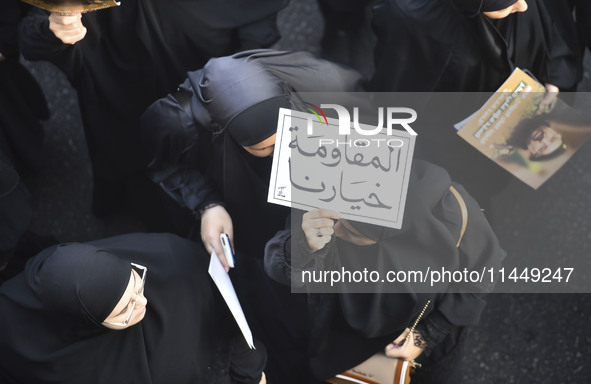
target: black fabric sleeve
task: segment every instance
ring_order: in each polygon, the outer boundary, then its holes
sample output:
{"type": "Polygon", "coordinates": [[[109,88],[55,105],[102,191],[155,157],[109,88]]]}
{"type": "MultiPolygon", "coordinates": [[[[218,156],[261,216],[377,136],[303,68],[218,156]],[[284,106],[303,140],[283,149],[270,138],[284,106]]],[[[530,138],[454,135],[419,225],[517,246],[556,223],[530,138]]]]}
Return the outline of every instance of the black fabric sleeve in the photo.
{"type": "Polygon", "coordinates": [[[454,325],[447,320],[438,310],[433,312],[421,322],[417,325],[416,330],[425,342],[426,346],[424,353],[428,356],[445,338],[451,331],[454,325]]]}
{"type": "Polygon", "coordinates": [[[486,304],[486,294],[481,294],[449,293],[444,295],[437,308],[417,324],[416,330],[420,335],[427,345],[423,352],[428,356],[452,331],[468,325],[472,325],[477,323],[486,304]],[[456,311],[453,323],[444,313],[449,313],[454,310],[456,311]],[[461,318],[465,319],[472,318],[475,320],[468,322],[458,322],[456,318],[461,318]]]}
{"type": "Polygon", "coordinates": [[[439,81],[442,74],[446,68],[457,44],[464,37],[465,27],[462,23],[463,18],[459,11],[447,0],[436,1],[426,0],[413,1],[407,0],[383,0],[375,6],[372,24],[377,38],[374,60],[376,64],[376,69],[371,81],[372,91],[432,91],[439,81]],[[392,63],[399,63],[401,68],[407,70],[392,70],[392,63]]]}
{"type": "MultiPolygon", "coordinates": [[[[151,180],[157,184],[180,205],[194,211],[198,211],[212,202],[222,201],[212,187],[208,184],[197,163],[199,132],[193,118],[183,109],[171,94],[164,98],[157,101],[148,108],[141,119],[142,140],[152,159],[147,168],[147,173],[151,180]]],[[[187,81],[182,86],[192,93],[187,81]]]]}
{"type": "Polygon", "coordinates": [[[28,60],[34,61],[43,60],[50,61],[61,69],[71,81],[75,81],[79,73],[83,68],[83,56],[82,49],[77,48],[84,43],[84,39],[77,43],[72,45],[63,43],[49,28],[49,12],[36,8],[29,12],[27,16],[21,21],[18,31],[18,40],[22,55],[28,60]]]}
{"type": "Polygon", "coordinates": [[[574,91],[578,83],[582,78],[583,70],[582,64],[583,60],[581,48],[574,18],[573,17],[573,10],[567,1],[545,0],[545,4],[551,21],[551,45],[549,48],[549,55],[547,67],[548,82],[559,87],[561,91],[574,91]]]}
{"type": "Polygon", "coordinates": [[[324,260],[335,242],[335,237],[320,250],[313,252],[308,245],[305,235],[301,227],[301,219],[302,213],[297,211],[292,210],[292,214],[287,218],[286,229],[278,232],[272,239],[268,241],[265,248],[264,265],[265,271],[269,277],[278,282],[285,285],[294,284],[298,287],[302,285],[301,273],[305,270],[309,270],[321,267],[324,260]]]}
{"type": "Polygon", "coordinates": [[[19,41],[25,58],[29,60],[49,60],[65,51],[68,46],[59,40],[49,28],[49,12],[38,9],[34,9],[24,18],[19,26],[19,41]]]}
{"type": "Polygon", "coordinates": [[[230,366],[229,373],[233,383],[238,384],[258,384],[262,377],[262,373],[267,363],[267,352],[264,344],[257,342],[257,349],[250,349],[242,337],[239,336],[231,342],[230,366]]]}
{"type": "Polygon", "coordinates": [[[21,16],[21,11],[18,0],[4,0],[0,2],[0,53],[7,58],[18,57],[17,34],[17,26],[21,16]]]}
{"type": "Polygon", "coordinates": [[[0,218],[0,228],[2,235],[0,238],[0,267],[11,258],[14,250],[25,231],[29,226],[33,212],[30,202],[30,198],[29,193],[20,178],[9,159],[0,150],[0,218]]]}

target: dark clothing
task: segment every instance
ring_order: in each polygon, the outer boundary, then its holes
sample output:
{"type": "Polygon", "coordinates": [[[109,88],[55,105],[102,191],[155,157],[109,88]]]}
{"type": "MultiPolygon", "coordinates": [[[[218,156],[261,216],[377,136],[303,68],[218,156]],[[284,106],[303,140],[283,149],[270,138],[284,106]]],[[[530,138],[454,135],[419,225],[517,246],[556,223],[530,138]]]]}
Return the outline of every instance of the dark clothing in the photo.
{"type": "Polygon", "coordinates": [[[18,56],[17,29],[18,24],[23,14],[22,3],[17,0],[5,0],[0,5],[0,53],[7,58],[13,58],[18,56]]]}
{"type": "MultiPolygon", "coordinates": [[[[77,91],[92,165],[95,184],[95,194],[103,193],[103,198],[120,199],[122,183],[140,177],[148,159],[139,142],[139,117],[150,104],[174,89],[185,77],[187,71],[202,67],[209,58],[226,55],[246,47],[267,47],[279,38],[275,23],[275,15],[289,0],[250,1],[245,11],[243,1],[221,3],[216,1],[167,1],[133,0],[121,2],[121,6],[84,14],[82,20],[88,31],[84,39],[73,45],[65,45],[50,31],[47,12],[38,11],[24,19],[20,29],[20,42],[23,54],[29,60],[47,60],[57,65],[67,76],[77,91]]],[[[140,211],[149,212],[149,206],[144,206],[140,211]]],[[[138,200],[137,193],[132,200],[138,200]]]]}
{"type": "Polygon", "coordinates": [[[551,83],[564,90],[572,90],[581,78],[581,57],[576,45],[577,35],[561,27],[561,18],[552,13],[555,6],[547,9],[547,3],[561,3],[562,1],[528,0],[528,11],[511,14],[504,19],[492,20],[481,13],[478,1],[456,0],[424,0],[416,2],[405,0],[384,0],[376,7],[373,23],[378,40],[375,52],[376,71],[372,80],[372,91],[420,92],[439,91],[494,92],[511,73],[515,66],[529,70],[543,83],[551,83]]]}
{"type": "Polygon", "coordinates": [[[278,110],[274,110],[268,121],[272,122],[261,127],[258,119],[252,121],[252,108],[281,97],[295,103],[293,92],[358,90],[362,78],[354,71],[314,57],[304,52],[294,53],[261,50],[245,52],[228,57],[213,59],[201,70],[190,73],[178,92],[154,103],[142,117],[142,129],[147,148],[154,156],[147,170],[153,181],[158,184],[180,205],[192,211],[197,211],[212,202],[222,202],[233,220],[236,268],[230,272],[254,335],[262,340],[269,350],[269,363],[267,371],[270,382],[302,384],[306,368],[302,353],[307,347],[305,335],[307,331],[305,302],[303,295],[291,295],[289,289],[271,280],[266,276],[262,265],[265,243],[283,228],[290,209],[266,202],[272,158],[256,158],[241,147],[235,140],[247,142],[271,136],[276,130],[278,110]],[[250,129],[247,134],[233,130],[250,129]]]}
{"type": "MultiPolygon", "coordinates": [[[[550,70],[557,73],[560,72],[564,76],[570,76],[574,79],[581,80],[583,71],[582,64],[585,48],[591,48],[591,2],[584,0],[544,0],[549,13],[552,17],[553,38],[558,42],[557,48],[560,55],[554,55],[559,57],[550,64],[550,70]]],[[[562,89],[569,91],[575,91],[575,89],[562,89]]]]}
{"type": "Polygon", "coordinates": [[[38,120],[47,118],[49,114],[44,96],[36,81],[27,70],[19,61],[19,51],[17,41],[17,27],[20,20],[25,14],[26,8],[23,3],[17,0],[8,0],[0,2],[0,52],[5,58],[0,64],[0,149],[11,161],[19,172],[36,171],[42,167],[42,160],[43,128],[38,120]]]}
{"type": "Polygon", "coordinates": [[[132,234],[81,244],[64,244],[49,248],[28,262],[25,272],[5,283],[0,289],[0,344],[3,354],[0,364],[0,378],[3,383],[188,383],[258,383],[264,363],[264,348],[251,352],[243,350],[244,341],[228,342],[238,329],[225,319],[228,313],[221,311],[223,304],[206,272],[209,258],[201,246],[173,235],[163,234],[132,234]],[[108,329],[101,324],[110,314],[128,287],[131,271],[131,262],[147,267],[144,294],[148,301],[144,318],[138,323],[121,330],[108,329]],[[217,373],[227,378],[230,364],[242,359],[236,378],[231,380],[216,378],[217,373]]]}
{"type": "Polygon", "coordinates": [[[576,14],[576,24],[580,39],[583,46],[590,50],[591,50],[591,2],[584,0],[575,0],[576,14]]]}
{"type": "MultiPolygon", "coordinates": [[[[482,2],[467,0],[384,0],[375,8],[374,25],[378,40],[375,52],[376,71],[371,82],[372,90],[398,92],[495,92],[517,67],[530,70],[540,82],[554,84],[564,91],[574,89],[582,75],[581,57],[576,34],[573,28],[568,27],[568,12],[563,1],[527,0],[528,11],[514,13],[502,19],[491,20],[481,12],[482,2]]],[[[466,118],[469,114],[458,114],[469,110],[475,111],[482,106],[474,95],[449,95],[444,111],[422,115],[423,130],[418,133],[421,138],[417,143],[417,156],[441,166],[450,172],[452,178],[466,187],[485,209],[489,208],[491,201],[511,180],[512,176],[492,162],[457,135],[452,125],[466,118]],[[464,109],[448,107],[455,104],[462,105],[464,109]]]]}
{"type": "Polygon", "coordinates": [[[551,25],[551,44],[550,57],[547,64],[548,82],[556,85],[564,92],[574,92],[578,83],[582,80],[583,76],[583,47],[582,47],[584,36],[579,36],[573,15],[573,9],[577,14],[577,18],[582,16],[585,6],[578,3],[589,3],[584,1],[578,1],[575,9],[575,0],[544,0],[544,5],[548,13],[551,25]]]}
{"type": "Polygon", "coordinates": [[[319,7],[325,21],[325,35],[328,33],[336,33],[337,31],[358,32],[365,23],[366,19],[365,14],[365,9],[370,5],[373,0],[318,0],[319,7]]]}
{"type": "Polygon", "coordinates": [[[28,191],[23,184],[19,175],[10,162],[0,150],[0,267],[4,266],[13,256],[14,251],[22,236],[29,226],[33,213],[28,191]]]}
{"type": "Polygon", "coordinates": [[[371,55],[374,41],[371,31],[371,9],[376,0],[318,0],[318,5],[324,21],[323,35],[320,42],[322,58],[348,65],[360,71],[365,75],[373,74],[373,60],[368,60],[368,55],[371,55]]]}
{"type": "MultiPolygon", "coordinates": [[[[21,242],[32,218],[32,208],[29,198],[29,194],[21,179],[27,172],[40,170],[43,161],[42,154],[44,132],[39,120],[47,118],[49,114],[44,96],[36,81],[19,61],[19,53],[17,41],[17,27],[27,8],[23,3],[17,0],[0,1],[0,53],[4,56],[4,60],[0,61],[0,261],[0,268],[15,256],[17,245],[21,242]]],[[[20,254],[10,266],[0,273],[0,283],[15,272],[26,257],[20,254]]]]}
{"type": "MultiPolygon", "coordinates": [[[[301,213],[293,218],[291,231],[282,231],[268,243],[265,254],[265,267],[268,274],[276,280],[285,284],[303,284],[300,275],[302,270],[334,271],[343,268],[349,271],[376,270],[383,271],[404,271],[449,268],[454,269],[492,267],[498,267],[505,254],[476,202],[459,185],[454,184],[465,200],[468,212],[468,227],[458,248],[462,220],[457,201],[448,189],[452,183],[445,170],[416,159],[413,164],[402,228],[398,230],[362,223],[351,222],[359,232],[378,243],[371,245],[360,246],[335,238],[321,250],[311,253],[301,229],[301,213]]],[[[471,287],[468,293],[448,293],[444,290],[427,293],[419,293],[410,288],[401,287],[400,293],[384,293],[377,284],[374,293],[348,293],[346,284],[339,293],[308,293],[308,304],[311,324],[309,362],[317,379],[325,379],[351,368],[383,349],[403,332],[406,327],[410,327],[428,300],[433,301],[417,329],[429,346],[419,359],[430,365],[429,382],[441,382],[436,367],[440,360],[449,358],[448,353],[458,346],[463,327],[477,323],[485,305],[483,294],[492,290],[492,286],[483,284],[471,287]]],[[[459,287],[448,287],[451,292],[459,287]]]]}
{"type": "Polygon", "coordinates": [[[16,57],[6,59],[0,63],[0,114],[0,150],[8,156],[20,173],[24,173],[40,170],[43,164],[43,148],[44,130],[39,120],[47,118],[49,114],[44,96],[36,81],[16,57]]]}

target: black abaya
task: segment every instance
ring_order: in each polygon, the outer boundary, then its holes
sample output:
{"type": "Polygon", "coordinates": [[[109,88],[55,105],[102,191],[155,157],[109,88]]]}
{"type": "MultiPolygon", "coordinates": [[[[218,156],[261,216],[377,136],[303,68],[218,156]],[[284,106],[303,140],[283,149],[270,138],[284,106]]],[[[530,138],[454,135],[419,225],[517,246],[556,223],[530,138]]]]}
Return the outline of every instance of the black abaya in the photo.
{"type": "MultiPolygon", "coordinates": [[[[73,45],[65,45],[50,31],[47,12],[38,11],[24,19],[19,32],[22,53],[29,60],[48,60],[57,65],[67,76],[77,91],[93,170],[95,201],[95,214],[110,214],[123,194],[132,195],[132,201],[144,215],[154,210],[140,200],[150,191],[151,184],[143,185],[144,177],[142,172],[148,160],[139,143],[139,117],[148,105],[174,89],[186,75],[186,71],[202,67],[209,58],[225,55],[240,49],[241,28],[246,28],[247,46],[252,47],[253,41],[261,47],[270,46],[278,37],[273,17],[277,11],[286,5],[287,1],[250,1],[246,10],[242,6],[243,2],[195,1],[171,1],[131,0],[122,2],[121,6],[84,14],[82,20],[88,31],[84,39],[73,45]]],[[[160,229],[152,219],[151,224],[160,229]]]]}
{"type": "MultiPolygon", "coordinates": [[[[14,255],[14,251],[21,238],[29,226],[33,213],[28,191],[23,184],[20,176],[6,156],[0,151],[0,267],[4,267],[14,255]]],[[[0,284],[4,278],[0,275],[0,284]]]]}
{"type": "MultiPolygon", "coordinates": [[[[498,267],[505,254],[478,205],[461,186],[454,184],[465,200],[468,212],[468,227],[458,248],[462,220],[457,201],[448,189],[452,183],[447,173],[439,167],[415,159],[410,179],[402,229],[398,230],[361,223],[351,222],[358,231],[378,243],[371,245],[359,246],[334,237],[322,250],[313,253],[307,245],[301,226],[301,213],[295,212],[291,230],[282,231],[268,243],[265,254],[265,267],[268,274],[277,281],[287,284],[301,282],[297,271],[308,269],[323,271],[337,271],[344,267],[347,271],[378,270],[382,272],[419,270],[423,267],[459,269],[465,268],[498,267]]],[[[433,301],[417,329],[430,346],[419,359],[434,368],[443,359],[450,359],[448,352],[456,348],[464,327],[477,323],[485,305],[483,294],[492,290],[490,283],[471,287],[470,293],[447,293],[443,290],[419,294],[410,287],[397,293],[384,293],[378,284],[374,293],[350,293],[345,283],[337,293],[307,293],[311,325],[310,336],[309,364],[317,379],[326,379],[357,365],[377,352],[381,351],[411,325],[428,300],[433,301]]],[[[439,367],[427,375],[432,380],[439,372],[439,367]]]]}

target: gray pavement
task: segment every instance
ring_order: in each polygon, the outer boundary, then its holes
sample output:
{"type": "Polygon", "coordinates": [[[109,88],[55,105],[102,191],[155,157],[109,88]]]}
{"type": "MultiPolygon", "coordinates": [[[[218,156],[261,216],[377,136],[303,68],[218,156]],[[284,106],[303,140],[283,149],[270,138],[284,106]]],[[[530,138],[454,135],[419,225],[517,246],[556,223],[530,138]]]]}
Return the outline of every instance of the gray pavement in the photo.
{"type": "MultiPolygon", "coordinates": [[[[470,334],[466,356],[461,366],[466,383],[591,383],[591,297],[586,294],[491,294],[481,322],[470,334]]],[[[29,67],[44,89],[52,112],[50,120],[46,122],[46,163],[43,173],[25,180],[31,191],[36,213],[33,220],[33,231],[54,235],[62,242],[85,241],[117,234],[142,231],[143,225],[132,217],[119,217],[108,220],[97,220],[90,212],[91,174],[75,92],[61,73],[49,63],[27,63],[29,67]]],[[[588,167],[591,162],[591,148],[588,142],[551,180],[535,192],[516,179],[493,204],[488,216],[510,258],[526,257],[556,260],[557,265],[566,265],[573,260],[587,260],[591,255],[591,173],[588,167]]],[[[323,23],[314,0],[293,0],[291,5],[278,17],[284,38],[277,44],[277,49],[305,50],[320,53],[319,41],[323,23]]],[[[371,70],[371,40],[369,36],[356,54],[355,65],[367,75],[371,70]]],[[[587,70],[580,91],[591,91],[590,61],[587,57],[587,70]]]]}

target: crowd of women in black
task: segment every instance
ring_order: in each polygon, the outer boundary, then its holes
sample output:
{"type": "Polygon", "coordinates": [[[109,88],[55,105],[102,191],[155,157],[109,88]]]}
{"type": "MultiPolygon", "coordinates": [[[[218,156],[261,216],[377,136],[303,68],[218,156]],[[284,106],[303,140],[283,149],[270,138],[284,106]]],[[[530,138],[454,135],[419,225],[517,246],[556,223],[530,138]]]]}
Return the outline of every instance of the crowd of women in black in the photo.
{"type": "Polygon", "coordinates": [[[417,149],[420,159],[413,162],[403,228],[396,230],[339,219],[337,212],[318,210],[305,213],[270,204],[266,201],[279,107],[294,108],[293,92],[351,92],[358,91],[421,92],[495,91],[516,67],[527,68],[552,92],[574,90],[582,77],[582,58],[585,46],[591,44],[591,5],[579,0],[421,0],[344,1],[318,0],[326,22],[323,45],[328,48],[337,36],[353,36],[366,20],[364,10],[373,7],[372,27],[376,37],[374,76],[366,80],[354,69],[301,52],[282,52],[266,49],[278,41],[277,13],[287,6],[288,0],[171,1],[127,0],[117,7],[79,15],[63,15],[29,8],[15,0],[3,0],[0,11],[0,209],[2,278],[12,277],[0,287],[0,383],[318,383],[356,365],[378,352],[423,363],[412,378],[415,383],[461,383],[458,366],[467,327],[478,322],[490,286],[477,287],[474,293],[320,294],[291,294],[289,285],[292,275],[321,264],[334,265],[360,254],[381,265],[401,266],[405,258],[463,266],[498,265],[505,256],[481,209],[508,177],[461,141],[447,122],[423,132],[417,149]],[[31,204],[19,174],[41,170],[42,120],[48,115],[42,92],[19,61],[19,53],[29,60],[49,60],[65,73],[77,92],[93,173],[93,213],[100,218],[131,208],[152,233],[124,235],[83,244],[51,245],[53,240],[26,232],[31,218],[31,204]],[[235,246],[236,264],[230,273],[256,340],[256,350],[249,349],[206,272],[211,250],[223,256],[219,234],[228,233],[235,246]],[[408,342],[403,337],[428,299],[433,303],[408,342]],[[460,192],[470,219],[466,229],[451,187],[460,192]],[[41,251],[23,267],[23,248],[41,251]]]}

